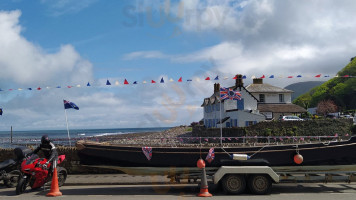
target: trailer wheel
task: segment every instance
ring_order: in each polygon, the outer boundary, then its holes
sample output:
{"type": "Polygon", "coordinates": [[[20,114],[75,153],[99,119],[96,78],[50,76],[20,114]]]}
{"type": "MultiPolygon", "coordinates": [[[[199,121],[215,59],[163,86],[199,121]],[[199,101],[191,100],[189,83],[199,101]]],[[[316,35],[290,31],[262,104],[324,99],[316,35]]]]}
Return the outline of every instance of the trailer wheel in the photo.
{"type": "Polygon", "coordinates": [[[239,194],[244,192],[246,187],[246,181],[244,176],[235,174],[231,174],[225,176],[222,181],[223,190],[227,193],[230,194],[239,194]]]}
{"type": "Polygon", "coordinates": [[[271,179],[269,176],[265,175],[261,175],[257,174],[258,175],[253,175],[249,176],[248,181],[248,187],[253,194],[261,195],[269,193],[271,189],[272,183],[271,179]]]}

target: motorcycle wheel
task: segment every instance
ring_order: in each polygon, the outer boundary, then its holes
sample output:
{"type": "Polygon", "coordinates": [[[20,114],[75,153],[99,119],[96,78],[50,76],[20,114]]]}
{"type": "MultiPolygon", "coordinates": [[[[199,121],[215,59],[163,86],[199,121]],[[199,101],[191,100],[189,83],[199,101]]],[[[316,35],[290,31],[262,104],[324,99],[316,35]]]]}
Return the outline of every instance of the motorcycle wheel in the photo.
{"type": "Polygon", "coordinates": [[[21,177],[21,172],[18,170],[14,170],[8,173],[8,177],[5,181],[4,179],[4,183],[8,188],[12,188],[16,186],[18,182],[20,175],[21,177]]]}
{"type": "Polygon", "coordinates": [[[67,176],[67,171],[66,169],[62,167],[58,167],[58,172],[57,177],[58,175],[57,179],[58,177],[58,185],[59,187],[63,186],[66,180],[67,176]]]}
{"type": "Polygon", "coordinates": [[[19,195],[23,193],[24,193],[24,192],[26,189],[28,183],[28,179],[26,178],[20,177],[20,178],[16,187],[16,194],[19,195]]]}

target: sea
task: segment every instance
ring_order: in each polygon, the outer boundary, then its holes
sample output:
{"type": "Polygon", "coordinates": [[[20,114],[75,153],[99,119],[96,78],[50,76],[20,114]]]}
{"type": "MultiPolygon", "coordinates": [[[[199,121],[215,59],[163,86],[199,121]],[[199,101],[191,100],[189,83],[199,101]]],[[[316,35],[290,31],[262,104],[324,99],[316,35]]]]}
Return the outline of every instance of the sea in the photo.
{"type": "Polygon", "coordinates": [[[127,128],[105,129],[77,129],[69,130],[69,134],[70,140],[68,138],[68,134],[67,130],[42,130],[20,131],[13,131],[11,140],[11,131],[0,131],[0,148],[9,148],[14,147],[20,145],[38,145],[42,136],[44,135],[48,135],[50,139],[54,144],[58,144],[66,146],[73,146],[77,140],[89,138],[100,138],[101,136],[105,136],[125,134],[135,133],[152,132],[157,132],[166,130],[172,127],[156,127],[152,128],[127,128]]]}

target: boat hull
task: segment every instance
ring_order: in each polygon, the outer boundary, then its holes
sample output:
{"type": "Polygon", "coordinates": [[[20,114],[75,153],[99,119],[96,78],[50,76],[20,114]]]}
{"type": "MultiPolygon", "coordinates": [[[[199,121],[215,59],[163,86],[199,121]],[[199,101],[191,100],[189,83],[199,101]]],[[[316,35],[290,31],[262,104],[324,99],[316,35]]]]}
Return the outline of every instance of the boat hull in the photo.
{"type": "MultiPolygon", "coordinates": [[[[215,153],[215,158],[211,163],[207,163],[207,167],[218,167],[226,165],[226,160],[231,160],[230,154],[246,154],[253,157],[249,161],[256,161],[257,165],[280,166],[296,166],[331,165],[349,165],[356,164],[356,137],[351,137],[350,140],[337,142],[305,144],[282,145],[247,147],[214,147],[215,153]],[[293,158],[298,153],[303,156],[303,162],[300,164],[296,164],[293,158]]],[[[104,145],[100,143],[84,142],[78,142],[77,145],[79,156],[82,164],[89,165],[106,165],[128,167],[196,167],[197,160],[201,158],[205,159],[211,147],[152,147],[152,160],[148,160],[142,151],[142,147],[111,145],[104,145]]],[[[238,161],[227,165],[243,165],[248,164],[248,161],[238,161]]]]}

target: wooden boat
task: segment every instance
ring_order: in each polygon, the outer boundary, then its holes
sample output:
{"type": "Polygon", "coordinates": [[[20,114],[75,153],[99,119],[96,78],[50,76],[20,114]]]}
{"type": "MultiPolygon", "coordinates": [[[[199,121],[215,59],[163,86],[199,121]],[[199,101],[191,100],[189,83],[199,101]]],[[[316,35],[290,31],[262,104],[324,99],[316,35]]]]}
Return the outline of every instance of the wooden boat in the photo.
{"type": "MultiPolygon", "coordinates": [[[[299,144],[275,145],[248,146],[226,147],[214,147],[215,155],[215,159],[210,163],[206,163],[207,167],[217,167],[229,165],[264,165],[273,167],[284,166],[309,166],[332,165],[351,165],[356,164],[356,136],[352,136],[349,140],[299,144]],[[248,154],[251,158],[247,160],[234,160],[230,157],[234,154],[248,154]],[[294,160],[294,156],[299,153],[303,158],[302,164],[296,164],[294,160]]],[[[105,143],[88,142],[84,141],[78,141],[76,145],[78,150],[78,154],[82,164],[86,165],[105,166],[138,167],[196,167],[197,160],[201,158],[205,159],[211,147],[152,147],[152,157],[149,161],[143,152],[142,147],[136,146],[112,145],[105,143]]]]}

